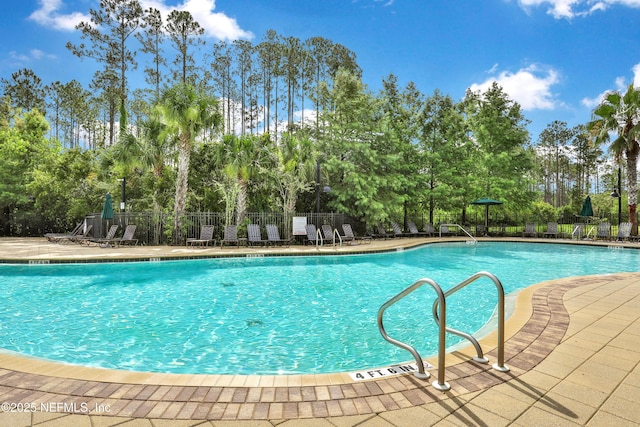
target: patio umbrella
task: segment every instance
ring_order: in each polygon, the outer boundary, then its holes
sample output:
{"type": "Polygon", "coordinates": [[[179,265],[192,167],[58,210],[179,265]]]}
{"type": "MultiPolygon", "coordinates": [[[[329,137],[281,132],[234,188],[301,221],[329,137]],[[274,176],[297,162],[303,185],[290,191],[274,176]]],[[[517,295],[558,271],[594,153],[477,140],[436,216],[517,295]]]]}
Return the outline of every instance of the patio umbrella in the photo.
{"type": "Polygon", "coordinates": [[[488,230],[488,228],[489,206],[494,205],[499,205],[504,203],[502,202],[497,200],[486,198],[481,198],[471,202],[471,204],[476,205],[484,205],[485,207],[485,230],[488,230]]]}
{"type": "Polygon", "coordinates": [[[584,202],[583,203],[582,209],[579,215],[579,216],[584,217],[590,217],[594,216],[590,196],[587,196],[584,202]]]}
{"type": "Polygon", "coordinates": [[[112,199],[110,193],[107,193],[107,194],[104,201],[103,208],[101,215],[102,219],[107,221],[107,228],[109,228],[109,220],[115,219],[114,218],[114,212],[112,204],[112,199]]]}

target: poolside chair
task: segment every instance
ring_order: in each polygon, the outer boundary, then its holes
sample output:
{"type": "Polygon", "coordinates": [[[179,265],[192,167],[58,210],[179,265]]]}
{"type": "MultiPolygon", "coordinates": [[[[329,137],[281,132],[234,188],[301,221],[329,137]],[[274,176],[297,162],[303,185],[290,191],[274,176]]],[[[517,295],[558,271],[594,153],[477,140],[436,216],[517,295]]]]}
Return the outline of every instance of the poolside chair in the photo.
{"type": "Polygon", "coordinates": [[[451,236],[455,234],[450,229],[448,225],[444,224],[440,224],[439,229],[439,236],[451,236]]]}
{"type": "Polygon", "coordinates": [[[595,238],[596,240],[601,239],[611,240],[611,224],[608,222],[602,222],[598,224],[598,226],[595,238]]]}
{"type": "Polygon", "coordinates": [[[77,241],[80,243],[90,245],[93,243],[100,245],[105,244],[114,238],[120,225],[115,224],[110,226],[110,227],[105,238],[97,238],[91,237],[81,238],[77,241]]]}
{"type": "Polygon", "coordinates": [[[377,226],[377,233],[371,235],[375,238],[382,238],[385,240],[391,237],[390,235],[383,226],[382,223],[378,223],[377,226]]]}
{"type": "Polygon", "coordinates": [[[306,232],[307,236],[307,240],[306,243],[310,243],[318,245],[322,245],[323,243],[323,239],[321,233],[319,233],[314,224],[307,224],[305,227],[306,232]]]}
{"type": "Polygon", "coordinates": [[[406,237],[410,235],[403,232],[401,228],[397,222],[393,222],[391,223],[393,232],[393,237],[406,237]]]}
{"type": "Polygon", "coordinates": [[[548,222],[547,229],[542,236],[546,237],[550,237],[557,238],[558,236],[558,223],[556,222],[548,222]]]}
{"type": "Polygon", "coordinates": [[[262,239],[261,232],[259,224],[247,224],[247,235],[248,239],[247,241],[249,245],[259,244],[261,243],[266,246],[269,240],[262,239]]]}
{"type": "Polygon", "coordinates": [[[477,224],[475,227],[475,233],[476,237],[482,236],[486,236],[488,235],[486,227],[485,228],[484,224],[477,224]]]}
{"type": "Polygon", "coordinates": [[[428,233],[424,231],[419,231],[416,225],[413,221],[408,221],[409,233],[410,235],[418,237],[419,236],[424,236],[428,235],[428,233]]]}
{"type": "Polygon", "coordinates": [[[629,222],[623,222],[619,224],[617,236],[617,240],[622,241],[626,240],[630,240],[631,236],[631,232],[632,224],[629,222]]]}
{"type": "Polygon", "coordinates": [[[538,237],[538,234],[536,228],[536,224],[534,223],[526,223],[525,225],[525,229],[523,232],[523,237],[531,236],[534,237],[538,237]]]}
{"type": "Polygon", "coordinates": [[[571,235],[571,238],[582,239],[582,237],[585,233],[585,224],[583,223],[574,223],[571,235]]]}
{"type": "Polygon", "coordinates": [[[227,225],[224,229],[223,239],[221,241],[221,247],[223,247],[225,243],[234,244],[239,247],[239,240],[237,230],[237,226],[235,225],[227,225]]]}
{"type": "Polygon", "coordinates": [[[45,234],[45,238],[51,242],[57,242],[58,239],[65,238],[72,236],[75,236],[81,233],[82,233],[83,229],[84,222],[81,222],[77,224],[77,225],[72,231],[65,233],[47,233],[45,234]]]}
{"type": "Polygon", "coordinates": [[[202,225],[201,227],[200,234],[199,238],[189,238],[185,241],[187,246],[192,246],[196,245],[201,246],[207,246],[210,244],[215,245],[215,240],[213,236],[214,232],[214,225],[202,225]]]}
{"type": "Polygon", "coordinates": [[[264,227],[266,228],[268,240],[266,241],[270,244],[287,244],[287,245],[292,241],[290,240],[281,239],[280,237],[279,230],[275,224],[268,224],[264,227]]]}
{"type": "Polygon", "coordinates": [[[125,229],[122,238],[115,238],[108,241],[109,244],[114,243],[118,246],[123,245],[131,245],[136,246],[139,240],[134,237],[137,226],[129,223],[125,229]]]}
{"type": "Polygon", "coordinates": [[[371,236],[356,236],[353,231],[351,224],[342,224],[344,235],[342,239],[350,244],[354,242],[361,241],[368,243],[371,243],[371,236]]]}
{"type": "Polygon", "coordinates": [[[424,231],[425,235],[430,236],[434,236],[435,234],[435,230],[432,224],[430,223],[425,223],[424,227],[424,231]]]}

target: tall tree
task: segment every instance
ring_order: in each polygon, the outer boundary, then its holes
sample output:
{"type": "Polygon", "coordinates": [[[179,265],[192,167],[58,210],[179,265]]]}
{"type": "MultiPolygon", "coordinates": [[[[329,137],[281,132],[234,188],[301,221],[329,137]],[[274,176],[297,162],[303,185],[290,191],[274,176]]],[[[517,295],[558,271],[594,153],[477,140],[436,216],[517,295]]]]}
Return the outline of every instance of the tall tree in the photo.
{"type": "Polygon", "coordinates": [[[567,199],[567,189],[563,188],[561,177],[561,166],[563,158],[568,158],[568,150],[570,142],[574,135],[574,132],[568,128],[566,122],[556,120],[550,124],[540,133],[539,138],[538,149],[543,151],[545,156],[546,171],[543,171],[543,175],[549,182],[550,178],[554,179],[553,184],[550,183],[544,186],[549,189],[545,191],[545,200],[557,208],[564,205],[567,199]]]}
{"type": "Polygon", "coordinates": [[[0,81],[3,87],[4,95],[11,99],[11,104],[26,111],[37,109],[43,114],[46,112],[45,101],[45,90],[41,80],[32,69],[24,68],[14,73],[13,73],[10,80],[3,78],[0,81]]]}
{"type": "Polygon", "coordinates": [[[154,87],[154,100],[157,101],[160,95],[160,89],[163,78],[162,79],[161,67],[166,66],[166,61],[164,57],[162,45],[165,37],[164,28],[160,11],[154,8],[150,8],[145,11],[141,27],[145,30],[134,35],[142,45],[141,51],[152,56],[152,65],[145,67],[146,81],[154,87]]]}
{"type": "Polygon", "coordinates": [[[173,137],[177,140],[178,156],[178,167],[174,208],[174,224],[177,241],[182,241],[182,232],[183,216],[185,211],[188,186],[188,177],[191,149],[197,135],[203,130],[212,127],[217,128],[220,124],[221,118],[217,108],[217,101],[211,96],[196,89],[193,85],[181,83],[170,88],[165,91],[157,108],[160,120],[165,126],[164,133],[168,138],[173,137]]]}
{"type": "Polygon", "coordinates": [[[628,206],[629,220],[633,224],[632,231],[633,235],[637,235],[637,200],[638,196],[637,173],[637,165],[640,148],[639,136],[640,128],[640,91],[631,84],[625,93],[613,92],[606,95],[601,103],[593,112],[594,118],[587,127],[601,143],[610,141],[611,133],[617,136],[611,143],[610,148],[618,162],[622,162],[623,156],[626,160],[627,172],[628,206]]]}
{"type": "Polygon", "coordinates": [[[172,73],[175,80],[185,83],[196,85],[195,60],[192,52],[188,48],[198,46],[204,44],[204,40],[200,37],[204,34],[204,29],[193,18],[190,12],[174,10],[169,15],[167,19],[166,30],[173,46],[178,52],[178,54],[173,63],[179,67],[172,73]]]}
{"type": "MultiPolygon", "coordinates": [[[[90,40],[91,46],[87,46],[83,43],[77,46],[68,41],[66,46],[73,54],[81,58],[89,57],[103,64],[106,72],[111,71],[115,72],[119,79],[120,119],[120,130],[126,129],[127,71],[136,69],[135,51],[128,47],[128,40],[136,31],[140,25],[143,15],[143,11],[138,0],[100,0],[100,9],[90,9],[90,22],[81,21],[75,28],[81,32],[81,38],[90,40]]],[[[109,141],[113,143],[113,134],[109,141]]]]}

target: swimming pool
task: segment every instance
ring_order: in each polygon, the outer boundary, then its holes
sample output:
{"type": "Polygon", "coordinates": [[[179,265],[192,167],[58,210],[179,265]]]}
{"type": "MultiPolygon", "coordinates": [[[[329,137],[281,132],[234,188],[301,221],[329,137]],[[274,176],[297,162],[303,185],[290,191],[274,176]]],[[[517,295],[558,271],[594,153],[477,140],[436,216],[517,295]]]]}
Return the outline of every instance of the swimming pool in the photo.
{"type": "MultiPolygon", "coordinates": [[[[362,255],[235,258],[183,261],[50,265],[0,265],[0,348],[33,356],[88,366],[155,372],[228,374],[284,374],[350,371],[402,362],[412,359],[408,353],[384,341],[377,330],[376,315],[381,304],[421,277],[430,277],[446,290],[480,269],[495,273],[509,293],[541,281],[570,276],[639,270],[640,250],[548,244],[481,242],[474,246],[464,243],[440,243],[392,253],[362,255]]],[[[436,353],[437,331],[430,312],[434,295],[425,287],[388,310],[385,326],[390,335],[413,343],[423,355],[436,353]]],[[[450,298],[447,305],[447,320],[451,327],[468,331],[478,331],[491,315],[496,302],[495,285],[486,286],[476,283],[450,298]]],[[[457,337],[447,336],[447,345],[455,344],[457,337]]]]}

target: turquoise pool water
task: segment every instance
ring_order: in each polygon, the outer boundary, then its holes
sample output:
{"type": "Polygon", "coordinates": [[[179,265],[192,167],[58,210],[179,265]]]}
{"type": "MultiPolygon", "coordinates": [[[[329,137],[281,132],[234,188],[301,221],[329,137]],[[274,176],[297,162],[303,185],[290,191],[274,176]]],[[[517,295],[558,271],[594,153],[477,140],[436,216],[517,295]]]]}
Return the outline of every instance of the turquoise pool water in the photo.
{"type": "MultiPolygon", "coordinates": [[[[384,341],[377,330],[376,317],[380,305],[420,278],[430,277],[446,290],[477,271],[487,270],[499,277],[507,294],[541,281],[569,276],[639,271],[640,251],[569,245],[483,242],[476,245],[461,243],[433,244],[410,250],[372,255],[297,257],[233,258],[184,261],[49,265],[0,265],[0,348],[38,357],[88,366],[155,372],[232,374],[283,374],[352,371],[412,360],[409,353],[384,341]]],[[[437,331],[430,312],[435,293],[426,286],[387,311],[385,326],[390,335],[413,343],[424,356],[436,353],[437,331]]],[[[495,285],[484,278],[448,300],[447,316],[449,325],[467,331],[477,331],[490,318],[496,303],[495,285]]],[[[447,345],[457,343],[457,337],[448,335],[447,345]]]]}

